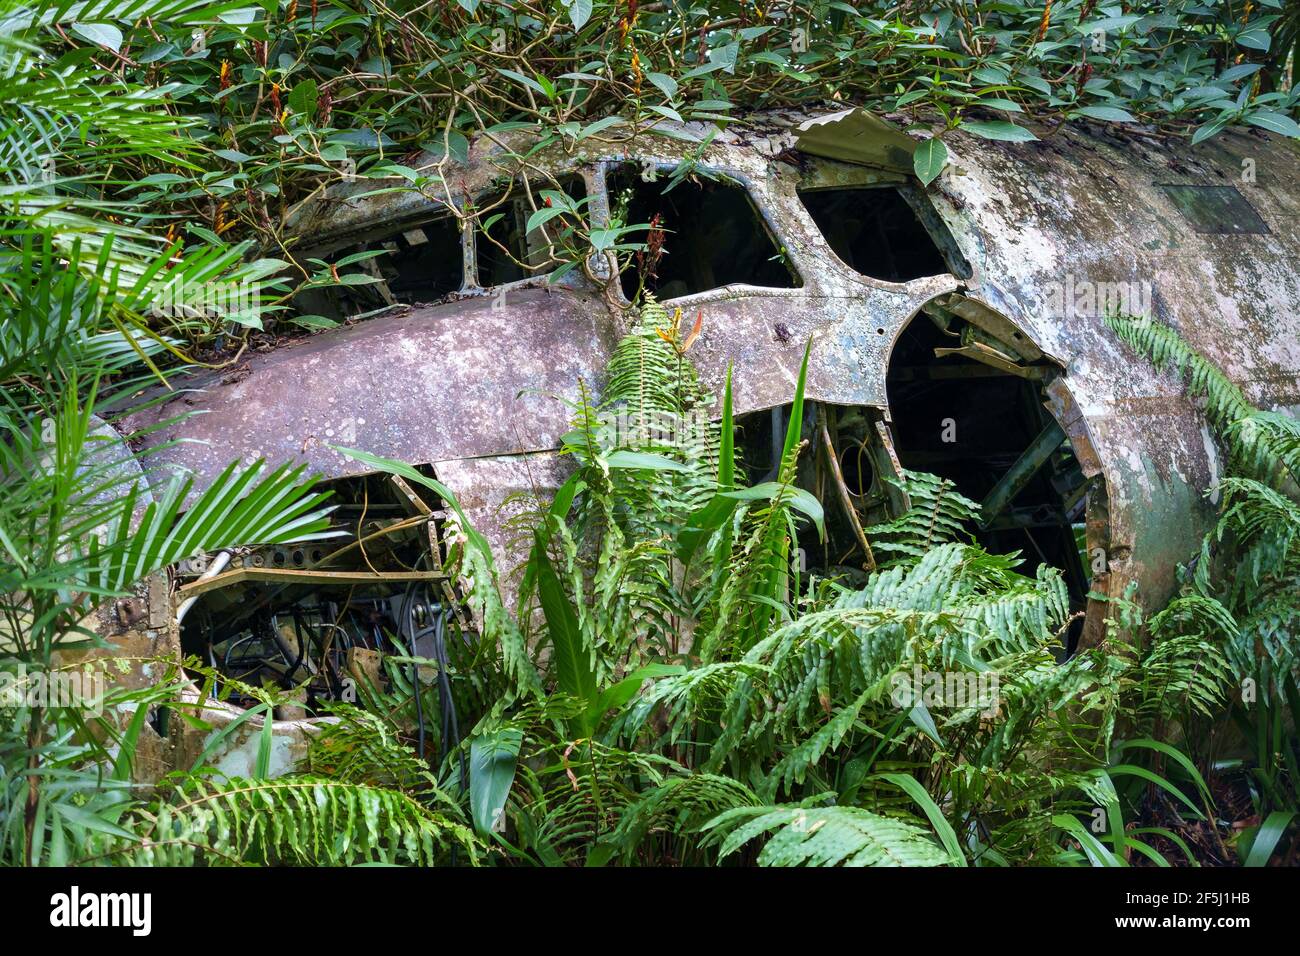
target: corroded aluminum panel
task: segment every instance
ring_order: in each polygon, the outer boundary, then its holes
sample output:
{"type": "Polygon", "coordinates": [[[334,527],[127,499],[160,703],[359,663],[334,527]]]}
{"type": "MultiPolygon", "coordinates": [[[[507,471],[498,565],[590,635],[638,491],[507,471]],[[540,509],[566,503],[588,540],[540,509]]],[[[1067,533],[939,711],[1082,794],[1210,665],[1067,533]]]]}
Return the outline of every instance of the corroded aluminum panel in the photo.
{"type": "Polygon", "coordinates": [[[1110,501],[1109,554],[1111,595],[1136,580],[1147,603],[1160,603],[1173,588],[1175,565],[1190,559],[1213,514],[1202,492],[1222,475],[1222,463],[1201,414],[1171,375],[1158,373],[1111,334],[1104,324],[1103,287],[1128,295],[1127,311],[1154,316],[1172,325],[1193,347],[1219,365],[1258,404],[1268,409],[1300,403],[1300,258],[1300,195],[1294,175],[1300,148],[1281,137],[1232,131],[1197,147],[1136,137],[1121,140],[1068,129],[1038,144],[991,143],[955,134],[952,145],[953,162],[929,195],[974,271],[969,294],[1002,312],[1069,371],[1062,381],[1077,407],[1106,480],[1110,501]],[[1199,233],[1159,185],[1234,186],[1269,230],[1261,234],[1199,233]],[[1253,168],[1255,182],[1241,174],[1253,168]]]}
{"type": "Polygon", "coordinates": [[[958,280],[943,275],[889,288],[865,288],[855,297],[812,296],[798,290],[716,291],[675,300],[669,306],[682,308],[689,323],[697,312],[703,316],[702,332],[688,354],[703,378],[720,395],[728,364],[732,366],[734,412],[739,415],[791,402],[805,345],[812,339],[806,390],[808,399],[839,404],[884,407],[887,402],[885,377],[892,343],[923,303],[935,295],[955,288],[958,280]]]}
{"type": "Polygon", "coordinates": [[[491,548],[508,604],[513,601],[521,566],[526,562],[533,541],[527,531],[531,524],[522,528],[515,523],[520,516],[549,505],[555,491],[573,471],[574,463],[570,457],[551,452],[533,454],[433,462],[436,475],[455,495],[472,526],[486,538],[491,548]]]}
{"type": "Polygon", "coordinates": [[[129,428],[186,412],[199,412],[149,438],[151,445],[182,437],[187,440],[159,451],[152,463],[192,471],[203,488],[233,459],[303,462],[329,478],[362,473],[367,469],[332,450],[331,445],[353,447],[406,462],[423,463],[453,458],[511,454],[555,447],[568,428],[570,411],[555,396],[576,399],[579,379],[598,386],[606,359],[618,336],[613,321],[600,303],[568,292],[511,291],[505,308],[494,308],[492,298],[478,298],[378,317],[248,359],[239,374],[220,373],[164,406],[133,418],[129,428]]]}

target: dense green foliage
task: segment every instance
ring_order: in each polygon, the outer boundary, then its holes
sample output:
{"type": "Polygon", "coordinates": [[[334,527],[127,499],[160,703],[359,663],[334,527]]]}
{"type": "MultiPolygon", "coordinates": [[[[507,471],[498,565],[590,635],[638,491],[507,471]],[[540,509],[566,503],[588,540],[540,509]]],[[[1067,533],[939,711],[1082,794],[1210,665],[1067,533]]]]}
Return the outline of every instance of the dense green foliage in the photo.
{"type": "MultiPolygon", "coordinates": [[[[230,355],[238,348],[223,332],[240,337],[278,317],[318,328],[325,319],[295,316],[286,303],[290,289],[334,282],[327,269],[294,260],[285,215],[325,187],[356,177],[447,199],[448,160],[463,156],[471,138],[525,126],[538,134],[527,155],[512,156],[519,169],[539,150],[597,144],[614,154],[662,120],[698,121],[698,132],[661,131],[706,141],[710,124],[743,123],[747,110],[786,104],[828,109],[853,103],[899,114],[937,137],[956,127],[993,139],[1025,140],[1037,135],[1017,120],[1032,117],[1041,133],[1066,120],[1135,125],[1199,139],[1241,123],[1295,136],[1298,91],[1291,87],[1296,17],[1295,3],[1108,3],[1095,0],[977,5],[961,0],[920,5],[792,0],[771,3],[497,2],[386,3],[368,0],[142,0],[128,4],[6,1],[0,32],[0,158],[10,210],[55,232],[63,249],[80,238],[87,274],[95,271],[100,246],[110,239],[122,322],[146,310],[161,281],[279,277],[256,302],[150,318],[154,327],[230,355]]],[[[918,151],[918,172],[929,182],[947,155],[939,142],[918,151]]],[[[491,216],[492,209],[452,208],[456,216],[491,216]]]]}
{"type": "MultiPolygon", "coordinates": [[[[799,394],[778,480],[750,488],[737,464],[731,415],[705,425],[706,397],[662,308],[644,302],[638,326],[616,351],[604,396],[573,408],[574,479],[521,524],[534,546],[509,607],[487,542],[462,520],[452,556],[482,634],[453,645],[450,670],[467,742],[432,769],[412,747],[408,706],[419,685],[401,681],[318,736],[301,775],[270,781],[268,731],[251,780],[215,778],[201,761],[151,794],[130,783],[143,721],[161,704],[186,719],[174,671],[146,689],[111,688],[101,717],[68,708],[0,709],[0,862],[415,863],[1112,864],[1264,861],[1287,853],[1300,780],[1295,752],[1298,432],[1293,419],[1256,410],[1219,374],[1158,325],[1115,319],[1115,331],[1154,359],[1186,372],[1233,464],[1219,489],[1221,517],[1171,606],[1144,622],[1135,603],[1114,603],[1104,644],[1061,661],[1068,609],[1058,574],[1019,575],[1015,557],[985,553],[963,532],[976,507],[930,476],[908,475],[912,511],[869,532],[882,565],[861,587],[800,574],[794,531],[821,520],[820,505],[789,480],[805,445],[799,394]],[[913,675],[955,675],[958,687],[997,686],[995,698],[944,706],[900,693],[913,675]],[[1199,749],[1200,729],[1229,717],[1250,746],[1235,765],[1199,749]],[[1233,847],[1223,782],[1241,787],[1256,819],[1233,847]],[[669,437],[628,432],[624,423],[667,415],[692,423],[669,437]]],[[[1207,136],[1238,122],[1294,136],[1296,5],[1045,3],[889,5],[806,2],[764,5],[384,3],[41,0],[4,6],[0,40],[0,651],[32,674],[71,668],[58,653],[95,642],[88,619],[175,560],[228,545],[300,540],[324,528],[323,501],[295,471],[237,468],[183,511],[183,484],[145,508],[129,492],[148,463],[104,429],[144,403],[142,390],[192,359],[235,356],[251,331],[288,318],[291,291],[335,277],[292,260],[281,222],[297,203],[345,177],[390,178],[437,196],[445,163],[475,137],[527,124],[541,147],[593,140],[614,153],[658,119],[737,123],[755,106],[863,104],[900,113],[937,135],[959,127],[991,139],[1028,138],[1063,120],[1145,124],[1156,135],[1207,136]],[[255,301],[195,311],[155,308],[171,284],[261,282],[255,301]],[[432,150],[433,165],[413,167],[417,148],[432,150]]]]}
{"type": "MultiPolygon", "coordinates": [[[[1192,851],[1155,808],[1171,804],[1177,826],[1215,814],[1210,788],[1192,762],[1168,742],[1177,729],[1217,715],[1232,684],[1233,642],[1189,596],[1144,625],[1134,604],[1117,604],[1104,644],[1059,661],[1069,614],[1063,582],[1047,568],[1031,580],[1014,572],[1016,560],[985,553],[960,529],[977,508],[930,478],[910,476],[913,511],[870,532],[893,558],[860,588],[800,577],[792,552],[796,522],[820,520],[820,509],[789,484],[802,442],[802,395],[797,391],[780,480],[748,490],[730,458],[734,444],[725,395],[723,422],[639,441],[635,422],[689,413],[702,398],[688,362],[655,332],[669,322],[653,301],[614,357],[610,388],[600,407],[577,406],[569,446],[580,467],[549,509],[535,515],[536,544],[524,573],[519,612],[501,646],[533,646],[542,680],[502,678],[498,697],[476,704],[474,741],[489,740],[518,767],[493,789],[495,802],[472,807],[478,824],[510,858],[537,862],[713,862],[743,850],[763,864],[938,863],[1190,862],[1192,851]],[[996,674],[996,687],[988,699],[942,700],[905,692],[913,673],[938,674],[964,688],[996,674]],[[1094,836],[1093,813],[1103,814],[1107,825],[1094,836]]],[[[390,464],[412,481],[419,473],[390,464]]]]}
{"type": "Polygon", "coordinates": [[[1300,714],[1300,644],[1300,483],[1300,421],[1286,414],[1258,410],[1214,365],[1189,349],[1170,328],[1150,319],[1115,317],[1108,322],[1118,335],[1161,367],[1169,367],[1186,380],[1191,394],[1204,401],[1206,413],[1220,440],[1228,465],[1226,476],[1208,493],[1219,496],[1219,519],[1185,572],[1182,593],[1159,615],[1159,624],[1182,639],[1211,641],[1221,647],[1233,671],[1237,690],[1229,699],[1231,717],[1253,751],[1250,772],[1254,811],[1278,837],[1300,809],[1300,746],[1294,729],[1300,714]]]}

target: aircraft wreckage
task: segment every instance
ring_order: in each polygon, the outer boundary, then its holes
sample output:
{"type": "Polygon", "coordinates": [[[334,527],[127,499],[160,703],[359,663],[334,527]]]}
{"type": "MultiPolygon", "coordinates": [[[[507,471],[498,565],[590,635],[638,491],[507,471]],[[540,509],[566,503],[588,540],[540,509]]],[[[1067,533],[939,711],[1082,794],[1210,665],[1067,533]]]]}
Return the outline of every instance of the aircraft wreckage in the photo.
{"type": "MultiPolygon", "coordinates": [[[[1089,593],[1161,603],[1174,588],[1176,564],[1194,552],[1214,509],[1202,494],[1222,468],[1205,422],[1175,381],[1123,347],[1103,324],[1108,307],[1168,322],[1266,409],[1300,406],[1300,206],[1296,143],[1255,131],[1226,133],[1203,145],[1069,127],[1019,145],[950,134],[950,164],[927,189],[910,174],[916,141],[861,110],[825,116],[764,112],[709,138],[705,127],[665,124],[614,152],[591,141],[531,154],[528,130],[479,137],[460,160],[443,162],[440,190],[376,190],[373,179],[344,186],[298,210],[287,224],[296,257],[328,260],[371,280],[315,292],[299,306],[345,323],[192,380],[190,389],[124,423],[155,449],[153,482],[187,471],[200,493],[233,459],[304,462],[331,482],[345,539],[201,556],[104,614],[100,628],[129,655],[196,654],[229,673],[306,684],[308,697],[336,697],[347,675],[377,675],[383,628],[408,617],[417,649],[455,607],[455,583],[441,578],[442,504],[333,450],[345,445],[418,466],[450,488],[506,569],[518,563],[507,523],[517,496],[554,490],[567,474],[559,449],[579,380],[598,390],[610,351],[631,325],[638,278],[599,252],[556,281],[553,236],[531,219],[557,184],[599,231],[612,220],[662,225],[665,255],[647,288],[668,307],[703,319],[690,357],[716,392],[730,363],[746,468],[755,476],[770,468],[806,341],[812,340],[807,392],[834,453],[841,552],[855,545],[844,525],[899,507],[888,478],[908,469],[938,473],[985,507],[979,535],[987,546],[1061,568],[1083,622],[1073,640],[1098,641],[1105,611],[1089,593]],[[321,660],[304,662],[305,634],[324,643],[321,660]]],[[[288,769],[309,726],[305,709],[281,708],[272,771],[288,769]]],[[[245,774],[258,741],[260,717],[221,741],[216,765],[245,774]]],[[[203,736],[145,747],[144,777],[195,756],[203,736]]],[[[234,703],[208,704],[215,725],[240,713],[234,703]]],[[[840,552],[810,564],[853,563],[840,552]]]]}

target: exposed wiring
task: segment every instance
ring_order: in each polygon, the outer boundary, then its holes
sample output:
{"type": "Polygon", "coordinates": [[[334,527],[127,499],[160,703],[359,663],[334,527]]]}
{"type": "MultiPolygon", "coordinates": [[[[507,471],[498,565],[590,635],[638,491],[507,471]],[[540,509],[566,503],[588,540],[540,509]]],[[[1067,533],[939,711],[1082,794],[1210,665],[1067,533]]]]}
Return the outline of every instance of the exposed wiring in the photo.
{"type": "MultiPolygon", "coordinates": [[[[439,764],[443,762],[452,748],[458,750],[460,770],[460,785],[463,793],[467,780],[467,767],[460,739],[458,720],[449,673],[449,660],[445,639],[445,606],[440,603],[429,603],[433,623],[417,631],[413,617],[415,592],[421,582],[413,581],[407,586],[399,611],[398,630],[402,640],[409,640],[409,654],[415,658],[417,642],[427,636],[433,636],[434,660],[438,669],[440,716],[439,764]]],[[[418,751],[424,759],[426,731],[418,663],[412,662],[411,677],[416,710],[418,751]]],[[[427,554],[422,554],[415,565],[427,562],[427,554]]]]}

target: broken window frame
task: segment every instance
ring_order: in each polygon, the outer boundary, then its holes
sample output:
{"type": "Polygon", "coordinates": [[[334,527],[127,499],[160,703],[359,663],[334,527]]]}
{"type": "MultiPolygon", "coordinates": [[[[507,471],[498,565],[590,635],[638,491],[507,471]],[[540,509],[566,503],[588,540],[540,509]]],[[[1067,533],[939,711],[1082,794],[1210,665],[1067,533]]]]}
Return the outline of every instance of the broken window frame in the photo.
{"type": "MultiPolygon", "coordinates": [[[[1083,606],[1084,618],[1070,646],[1091,646],[1103,639],[1108,611],[1104,598],[1093,596],[1111,594],[1111,563],[1125,556],[1114,549],[1110,512],[1110,488],[1087,422],[1069,384],[1067,370],[1045,352],[1013,321],[982,303],[956,292],[929,299],[903,326],[900,333],[914,322],[931,321],[939,328],[963,320],[976,334],[975,344],[991,343],[999,349],[938,348],[932,362],[951,355],[986,365],[994,373],[1037,382],[1046,427],[980,502],[987,507],[997,495],[1005,513],[1024,486],[1011,490],[1002,483],[1024,463],[1032,464],[1033,442],[1044,439],[1053,425],[1063,437],[1054,448],[1067,443],[1083,479],[1074,492],[1073,502],[1083,501],[1084,553],[1080,556],[1082,587],[1071,581],[1071,568],[1058,568],[1072,590],[1082,590],[1071,597],[1083,606]],[[1102,569],[1095,567],[1100,558],[1102,569]]],[[[893,448],[896,426],[892,413],[894,395],[891,391],[881,427],[892,457],[897,458],[893,448]]],[[[1001,516],[984,514],[980,523],[981,533],[988,531],[1001,516]]],[[[898,344],[895,340],[887,361],[887,369],[893,370],[898,344]]],[[[1044,456],[1028,475],[1029,483],[1048,460],[1044,456]]]]}
{"type": "MultiPolygon", "coordinates": [[[[364,251],[365,246],[376,244],[422,226],[454,217],[459,220],[460,264],[460,282],[449,294],[474,295],[505,287],[533,285],[547,281],[554,268],[565,260],[547,258],[553,245],[534,237],[546,229],[545,224],[527,235],[531,273],[507,282],[486,284],[480,282],[478,244],[481,216],[470,215],[468,197],[457,197],[454,213],[442,202],[425,201],[419,209],[391,222],[352,229],[330,236],[295,253],[297,259],[315,258],[329,260],[364,251]]],[[[607,220],[602,178],[592,165],[572,168],[560,168],[526,179],[526,188],[520,189],[521,178],[517,176],[511,185],[477,191],[473,198],[502,196],[526,204],[543,189],[550,189],[568,182],[580,182],[585,194],[582,207],[592,228],[604,225],[607,220]]],[[[591,287],[581,269],[575,269],[552,284],[571,287],[591,287]]],[[[367,318],[402,303],[387,302],[378,308],[342,317],[351,320],[367,318]]],[[[329,293],[337,285],[308,291],[315,293],[329,293]]],[[[599,275],[601,263],[589,260],[588,264],[599,275]]],[[[367,272],[366,261],[358,264],[358,271],[367,272]]],[[[380,297],[387,300],[392,295],[379,292],[380,297]]],[[[530,205],[524,216],[525,220],[532,210],[530,205]]]]}
{"type": "MultiPolygon", "coordinates": [[[[795,285],[789,286],[761,286],[744,283],[733,283],[663,299],[659,301],[685,307],[696,302],[706,302],[740,292],[770,296],[798,296],[818,293],[813,270],[802,264],[782,230],[781,221],[766,191],[746,175],[730,168],[698,162],[695,167],[723,182],[742,190],[751,208],[773,245],[780,253],[795,285]]],[[[608,226],[610,213],[609,184],[610,176],[622,168],[632,166],[655,170],[656,181],[669,177],[679,168],[681,162],[629,156],[603,159],[598,163],[595,177],[599,183],[603,217],[599,225],[608,226]]],[[[626,297],[619,276],[615,275],[613,294],[617,302],[625,306],[633,304],[626,297]]]]}
{"type": "MultiPolygon", "coordinates": [[[[460,266],[460,282],[445,295],[467,292],[468,259],[466,253],[468,231],[473,225],[458,206],[456,211],[451,211],[443,202],[428,202],[425,206],[394,221],[338,233],[293,254],[298,261],[313,258],[331,261],[356,253],[364,252],[366,246],[374,245],[421,227],[455,218],[459,220],[460,266]]],[[[343,321],[364,319],[402,304],[394,300],[383,279],[376,283],[367,284],[372,287],[382,286],[385,291],[377,291],[386,304],[364,312],[342,316],[343,321]]],[[[305,290],[310,293],[327,295],[341,287],[338,285],[305,290]]],[[[357,271],[373,273],[375,259],[355,264],[360,267],[357,271]]]]}
{"type": "MultiPolygon", "coordinates": [[[[555,241],[546,237],[548,225],[544,224],[531,231],[524,231],[528,218],[540,207],[534,198],[544,190],[564,191],[565,183],[581,182],[584,195],[577,205],[588,221],[588,228],[593,229],[603,224],[597,213],[607,207],[597,200],[596,188],[604,182],[589,168],[585,166],[571,169],[558,168],[532,177],[516,176],[505,183],[479,192],[473,197],[476,204],[486,199],[494,203],[483,208],[474,207],[476,215],[468,216],[463,237],[465,266],[463,292],[477,293],[544,282],[550,284],[549,276],[568,260],[554,257],[555,241]],[[498,283],[484,283],[480,271],[480,234],[487,231],[480,227],[485,217],[490,219],[499,207],[498,202],[509,202],[510,208],[506,215],[513,215],[527,245],[527,262],[522,277],[498,283]]],[[[572,269],[553,284],[585,287],[589,285],[580,269],[572,269]]]]}
{"type": "Polygon", "coordinates": [[[808,233],[822,246],[835,271],[859,283],[884,285],[895,288],[906,287],[909,283],[926,281],[934,277],[924,276],[902,282],[894,282],[865,275],[843,261],[832,247],[801,198],[800,193],[827,190],[845,190],[893,188],[907,202],[948,268],[947,275],[963,280],[973,277],[973,269],[959,248],[950,230],[924,194],[909,177],[897,173],[819,157],[807,156],[796,185],[795,196],[797,205],[796,214],[804,219],[808,233]]]}

